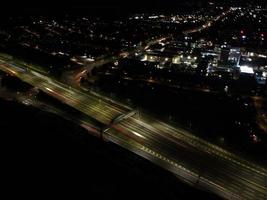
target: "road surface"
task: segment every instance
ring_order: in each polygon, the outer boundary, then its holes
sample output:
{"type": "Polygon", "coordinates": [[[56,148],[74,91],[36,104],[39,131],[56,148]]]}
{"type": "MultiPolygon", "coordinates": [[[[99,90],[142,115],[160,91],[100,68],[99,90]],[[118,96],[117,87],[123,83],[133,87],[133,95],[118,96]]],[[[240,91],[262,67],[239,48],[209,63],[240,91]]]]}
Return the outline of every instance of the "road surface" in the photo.
{"type": "Polygon", "coordinates": [[[32,70],[26,70],[12,60],[8,60],[3,58],[0,64],[0,69],[15,76],[45,92],[64,103],[93,118],[99,122],[109,127],[104,134],[105,139],[116,143],[161,166],[177,175],[182,180],[197,187],[213,192],[226,199],[252,199],[263,200],[267,198],[267,172],[266,168],[258,166],[199,138],[182,129],[164,123],[148,115],[142,114],[140,119],[135,115],[125,119],[118,123],[109,125],[113,119],[121,115],[129,113],[131,109],[115,103],[117,102],[107,100],[86,92],[78,90],[32,70]]]}

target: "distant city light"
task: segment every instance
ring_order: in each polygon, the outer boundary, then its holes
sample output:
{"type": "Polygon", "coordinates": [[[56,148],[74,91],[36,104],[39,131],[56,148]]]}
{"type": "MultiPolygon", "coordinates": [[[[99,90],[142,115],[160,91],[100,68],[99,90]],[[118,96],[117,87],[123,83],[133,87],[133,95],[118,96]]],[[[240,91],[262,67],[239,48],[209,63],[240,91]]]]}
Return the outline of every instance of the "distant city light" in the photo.
{"type": "Polygon", "coordinates": [[[240,66],[240,72],[243,73],[254,74],[254,72],[253,68],[250,67],[246,65],[242,66],[240,66]]]}
{"type": "Polygon", "coordinates": [[[159,16],[155,16],[157,15],[153,16],[149,16],[149,19],[155,19],[159,18],[159,16]]]}
{"type": "Polygon", "coordinates": [[[249,52],[248,55],[253,57],[255,55],[254,52],[249,52]]]}
{"type": "Polygon", "coordinates": [[[259,54],[258,57],[265,58],[267,58],[267,56],[265,55],[259,54]]]}
{"type": "Polygon", "coordinates": [[[84,60],[91,62],[95,61],[95,59],[91,58],[87,58],[84,60]]]}

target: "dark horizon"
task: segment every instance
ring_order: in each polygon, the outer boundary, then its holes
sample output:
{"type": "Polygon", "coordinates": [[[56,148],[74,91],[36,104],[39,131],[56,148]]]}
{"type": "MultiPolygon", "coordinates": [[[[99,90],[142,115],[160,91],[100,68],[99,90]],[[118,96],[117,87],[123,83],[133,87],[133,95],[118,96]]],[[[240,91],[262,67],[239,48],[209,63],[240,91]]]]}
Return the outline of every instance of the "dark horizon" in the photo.
{"type": "Polygon", "coordinates": [[[83,0],[72,0],[67,2],[60,0],[54,1],[50,0],[44,1],[32,2],[29,0],[21,2],[17,2],[12,0],[5,3],[2,10],[1,15],[32,14],[57,14],[77,12],[81,12],[81,14],[85,14],[89,12],[94,13],[113,15],[118,15],[126,13],[141,12],[179,12],[188,10],[193,9],[198,9],[206,7],[210,3],[214,3],[219,6],[244,6],[249,4],[247,3],[255,4],[263,6],[266,6],[264,0],[253,0],[256,2],[251,1],[237,0],[238,1],[228,0],[224,1],[214,0],[190,0],[186,1],[176,0],[144,0],[146,1],[138,0],[133,1],[117,0],[95,0],[91,1],[83,0]]]}

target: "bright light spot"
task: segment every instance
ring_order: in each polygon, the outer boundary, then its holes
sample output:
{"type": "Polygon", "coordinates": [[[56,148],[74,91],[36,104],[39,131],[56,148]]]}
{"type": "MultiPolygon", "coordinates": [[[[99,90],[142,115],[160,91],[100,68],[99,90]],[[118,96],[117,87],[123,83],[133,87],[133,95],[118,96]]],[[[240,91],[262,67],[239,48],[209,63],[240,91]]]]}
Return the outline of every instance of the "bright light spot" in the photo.
{"type": "Polygon", "coordinates": [[[224,89],[226,93],[227,91],[228,93],[229,87],[227,85],[226,85],[224,89]]]}
{"type": "Polygon", "coordinates": [[[146,54],[141,60],[142,61],[147,61],[148,58],[146,54]]]}
{"type": "Polygon", "coordinates": [[[18,72],[12,71],[14,70],[9,69],[10,72],[16,75],[17,73],[18,72]]]}
{"type": "Polygon", "coordinates": [[[92,58],[87,58],[84,60],[91,62],[96,61],[92,58]]]}
{"type": "Polygon", "coordinates": [[[258,57],[265,58],[267,58],[267,56],[265,55],[259,54],[258,57]]]}
{"type": "Polygon", "coordinates": [[[254,73],[253,68],[249,67],[245,65],[246,66],[240,66],[240,69],[241,73],[246,73],[253,74],[254,73]]]}
{"type": "Polygon", "coordinates": [[[252,56],[254,56],[254,52],[250,52],[249,55],[250,56],[254,57],[252,56]]]}
{"type": "Polygon", "coordinates": [[[49,92],[53,92],[53,90],[47,87],[46,86],[46,90],[51,91],[49,92]]]}
{"type": "Polygon", "coordinates": [[[155,19],[159,17],[155,15],[156,16],[149,16],[149,19],[155,19]]]}
{"type": "Polygon", "coordinates": [[[161,42],[159,42],[160,45],[165,46],[165,43],[161,42]]]}
{"type": "Polygon", "coordinates": [[[132,131],[133,134],[139,137],[144,138],[146,138],[144,136],[134,131],[132,131]]]}

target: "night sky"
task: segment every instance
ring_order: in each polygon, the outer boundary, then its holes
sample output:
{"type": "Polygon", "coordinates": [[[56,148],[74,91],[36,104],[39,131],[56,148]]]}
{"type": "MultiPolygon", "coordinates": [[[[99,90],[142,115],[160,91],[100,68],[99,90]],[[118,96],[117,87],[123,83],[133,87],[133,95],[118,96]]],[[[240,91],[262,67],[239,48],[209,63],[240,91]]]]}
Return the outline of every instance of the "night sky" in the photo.
{"type": "MultiPolygon", "coordinates": [[[[217,0],[40,0],[36,1],[28,0],[21,1],[14,0],[5,1],[5,9],[0,9],[2,14],[6,12],[10,14],[19,12],[28,11],[33,11],[37,12],[41,11],[45,11],[49,13],[51,11],[55,11],[59,13],[64,12],[69,9],[84,9],[88,8],[89,12],[91,7],[97,10],[97,11],[101,11],[106,12],[105,10],[113,10],[117,12],[134,11],[152,11],[156,10],[171,11],[179,10],[179,8],[184,7],[189,7],[200,8],[205,6],[209,2],[216,2],[221,5],[227,5],[244,4],[254,1],[258,4],[266,5],[265,0],[223,0],[225,1],[217,0]]],[[[4,7],[1,5],[2,8],[4,7]]]]}
{"type": "Polygon", "coordinates": [[[10,0],[5,3],[5,8],[1,6],[2,8],[0,15],[10,15],[35,13],[36,14],[58,14],[76,12],[83,14],[97,13],[99,14],[111,16],[112,15],[124,15],[125,13],[140,12],[168,11],[178,11],[185,5],[188,7],[201,7],[206,4],[207,0],[203,0],[199,1],[193,0],[182,1],[178,0],[42,0],[34,1],[28,0],[20,1],[14,0],[10,0]]]}

